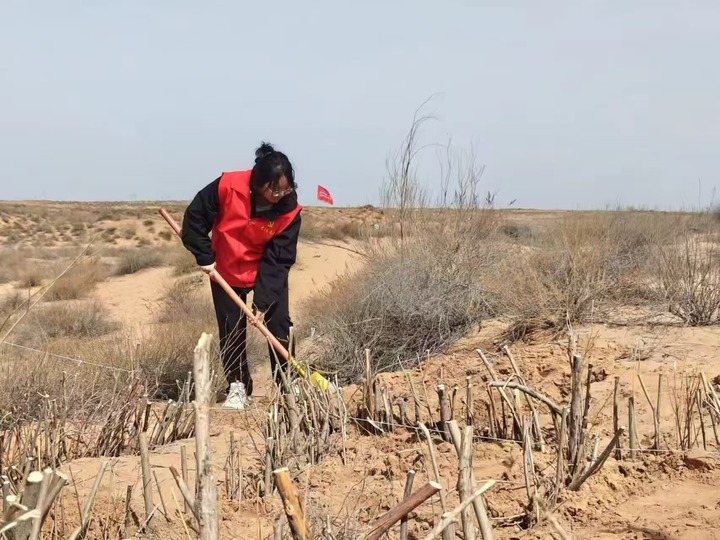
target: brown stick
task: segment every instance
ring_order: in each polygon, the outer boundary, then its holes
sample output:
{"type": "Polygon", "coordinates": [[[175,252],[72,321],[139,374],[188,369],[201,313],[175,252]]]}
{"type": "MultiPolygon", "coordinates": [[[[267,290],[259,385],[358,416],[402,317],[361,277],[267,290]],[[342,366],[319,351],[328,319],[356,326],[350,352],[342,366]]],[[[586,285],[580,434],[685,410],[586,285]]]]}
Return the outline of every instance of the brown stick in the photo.
{"type": "MultiPolygon", "coordinates": [[[[180,449],[181,463],[181,472],[183,481],[187,486],[188,482],[187,457],[185,445],[181,445],[180,449]]],[[[192,511],[194,513],[194,509],[193,511],[185,500],[184,505],[184,510],[187,515],[192,511]]]]}
{"type": "Polygon", "coordinates": [[[549,398],[541,394],[535,390],[526,386],[514,383],[492,382],[488,386],[503,389],[515,389],[528,395],[547,405],[553,414],[559,415],[561,411],[560,407],[549,398]]]}
{"type": "MultiPolygon", "coordinates": [[[[459,460],[459,472],[457,484],[457,488],[461,504],[472,496],[471,482],[472,460],[472,448],[473,426],[467,426],[463,435],[459,460]]],[[[461,513],[461,519],[464,538],[467,540],[475,540],[475,525],[472,516],[472,510],[468,505],[461,513]]]]}
{"type": "Polygon", "coordinates": [[[442,491],[442,487],[438,484],[431,481],[426,484],[398,505],[379,517],[372,526],[365,534],[361,536],[361,540],[377,540],[382,536],[396,523],[425,501],[429,499],[437,493],[442,491]]]}
{"type": "Polygon", "coordinates": [[[569,463],[574,472],[580,459],[578,455],[581,443],[582,433],[583,402],[582,389],[582,377],[584,360],[581,355],[574,354],[571,359],[572,375],[571,400],[570,417],[568,425],[568,435],[569,463]]]}
{"type": "Polygon", "coordinates": [[[273,536],[274,540],[282,540],[282,535],[284,523],[284,519],[283,521],[284,516],[281,516],[275,523],[273,529],[273,536]]]}
{"type": "Polygon", "coordinates": [[[604,464],[617,444],[625,430],[625,427],[620,427],[613,436],[613,438],[603,451],[597,460],[593,462],[585,473],[576,480],[575,479],[568,488],[572,491],[577,491],[587,479],[598,471],[604,464]]]}
{"type": "Polygon", "coordinates": [[[658,425],[658,436],[656,442],[655,449],[659,451],[662,447],[661,440],[662,436],[660,428],[660,417],[662,390],[662,386],[663,374],[659,372],[658,377],[657,402],[656,401],[655,413],[656,421],[658,425]]]}
{"type": "Polygon", "coordinates": [[[199,520],[196,508],[196,502],[195,498],[191,492],[187,485],[175,468],[171,466],[170,469],[172,475],[185,501],[186,505],[190,510],[198,521],[199,520]]]}
{"type": "Polygon", "coordinates": [[[702,407],[702,399],[700,390],[698,388],[696,395],[696,402],[699,415],[701,431],[702,438],[703,444],[703,449],[707,451],[707,446],[705,428],[705,424],[703,412],[702,407]]]}
{"type": "Polygon", "coordinates": [[[567,409],[564,409],[561,416],[561,421],[557,444],[557,458],[556,481],[555,489],[553,492],[552,504],[554,505],[560,490],[564,487],[566,479],[564,459],[564,454],[567,424],[567,409]]]}
{"type": "Polygon", "coordinates": [[[489,397],[488,408],[488,413],[490,417],[490,433],[493,438],[497,438],[498,434],[499,426],[497,420],[497,415],[495,402],[492,391],[488,386],[487,391],[489,397]]]}
{"type": "Polygon", "coordinates": [[[636,441],[635,420],[634,397],[633,395],[628,398],[628,417],[629,439],[630,450],[629,454],[631,459],[635,458],[637,454],[636,441]]]}
{"type": "Polygon", "coordinates": [[[152,483],[151,468],[149,458],[149,453],[147,436],[146,432],[141,432],[138,434],[140,450],[141,458],[141,466],[143,486],[143,494],[145,510],[145,516],[148,521],[147,525],[148,529],[152,529],[152,522],[151,517],[154,510],[152,491],[152,483]]]}
{"type": "MultiPolygon", "coordinates": [[[[660,421],[658,413],[656,408],[648,392],[643,380],[642,376],[638,372],[638,379],[640,383],[643,392],[648,402],[653,416],[654,430],[654,442],[653,449],[660,449],[660,421]]],[[[658,402],[660,398],[659,390],[660,392],[660,387],[658,387],[658,402]]]]}
{"type": "Polygon", "coordinates": [[[301,502],[296,488],[292,481],[288,468],[284,467],[273,471],[275,482],[283,503],[285,512],[294,540],[312,540],[313,536],[308,527],[301,502]]]}
{"type": "MultiPolygon", "coordinates": [[[[419,423],[419,426],[423,432],[427,441],[432,465],[436,483],[441,486],[442,486],[441,478],[435,455],[434,446],[431,436],[427,427],[423,423],[419,423]]],[[[442,507],[443,513],[447,511],[445,499],[444,489],[440,491],[441,509],[442,507]]]]}
{"type": "Polygon", "coordinates": [[[89,524],[93,506],[103,477],[109,462],[103,462],[92,489],[89,495],[82,513],[81,524],[73,533],[70,538],[70,540],[75,540],[78,538],[83,536],[89,524]]]}
{"type": "MultiPolygon", "coordinates": [[[[530,400],[529,395],[525,392],[526,401],[530,409],[532,415],[533,427],[537,443],[536,449],[544,453],[544,439],[540,428],[539,419],[534,403],[530,400]]],[[[513,370],[523,386],[526,386],[526,382],[521,373],[512,353],[507,345],[503,346],[503,351],[509,359],[513,370]]]]}
{"type": "MultiPolygon", "coordinates": [[[[414,470],[408,471],[406,481],[403,498],[403,501],[407,500],[410,496],[412,492],[412,487],[415,475],[416,474],[414,470]]],[[[400,537],[401,540],[407,540],[408,532],[408,520],[406,515],[401,518],[400,537]]]]}
{"type": "Polygon", "coordinates": [[[451,420],[450,407],[446,393],[444,384],[438,384],[436,388],[438,396],[440,408],[440,428],[443,440],[447,442],[451,439],[449,433],[447,426],[447,422],[451,420]]]}
{"type": "Polygon", "coordinates": [[[197,508],[199,531],[199,540],[218,540],[218,506],[217,487],[212,471],[209,440],[210,436],[210,420],[209,416],[210,398],[212,391],[210,377],[209,351],[212,335],[203,332],[194,351],[194,363],[193,367],[195,383],[195,407],[196,425],[195,429],[197,470],[199,490],[197,500],[197,508]]]}
{"type": "MultiPolygon", "coordinates": [[[[450,522],[446,528],[442,532],[442,540],[455,540],[455,531],[454,522],[450,522]]],[[[445,513],[441,515],[441,520],[446,520],[450,513],[445,513]]]]}
{"type": "MultiPolygon", "coordinates": [[[[33,471],[28,475],[25,487],[22,492],[22,497],[20,503],[29,511],[35,509],[39,502],[44,476],[42,472],[38,471],[33,471]]],[[[32,533],[34,521],[33,519],[18,520],[18,524],[10,534],[16,540],[27,540],[32,533]]]]}
{"type": "Polygon", "coordinates": [[[535,504],[541,513],[543,518],[547,520],[559,535],[561,540],[572,540],[571,536],[566,533],[558,521],[553,514],[548,511],[541,500],[537,495],[535,498],[535,504]]]}
{"type": "MultiPolygon", "coordinates": [[[[473,507],[483,540],[492,540],[493,536],[491,523],[487,514],[487,510],[482,496],[473,497],[473,507]]],[[[453,444],[459,459],[462,451],[462,435],[457,422],[453,420],[448,425],[452,439],[453,444]]],[[[472,466],[470,472],[472,489],[475,489],[476,483],[472,466]]]]}
{"type": "Polygon", "coordinates": [[[466,387],[466,425],[474,425],[474,407],[473,386],[470,376],[467,376],[466,379],[467,386],[466,387]]]}
{"type": "Polygon", "coordinates": [[[535,479],[534,462],[532,456],[532,439],[530,426],[526,421],[523,432],[523,465],[525,485],[529,503],[533,501],[535,494],[535,479]]]}
{"type": "MultiPolygon", "coordinates": [[[[613,395],[614,399],[613,404],[613,432],[617,432],[619,428],[619,383],[620,379],[617,375],[614,379],[614,391],[613,395]]],[[[617,444],[615,455],[616,460],[622,460],[622,440],[620,439],[617,444]]]]}
{"type": "Polygon", "coordinates": [[[133,486],[129,484],[126,489],[125,507],[124,520],[124,538],[128,538],[130,534],[130,528],[132,523],[131,512],[131,504],[132,492],[133,486]]]}
{"type": "Polygon", "coordinates": [[[155,471],[153,471],[153,477],[155,481],[157,488],[158,494],[163,512],[167,521],[169,522],[171,521],[169,511],[168,513],[167,507],[164,501],[164,498],[162,494],[161,485],[158,479],[155,471]]]}
{"type": "Polygon", "coordinates": [[[264,496],[267,497],[271,496],[273,492],[272,478],[273,464],[273,455],[274,441],[272,437],[268,437],[266,440],[266,457],[265,461],[264,492],[264,496]]]}
{"type": "Polygon", "coordinates": [[[490,480],[473,493],[468,499],[463,502],[456,508],[450,512],[445,513],[443,518],[423,540],[433,540],[439,536],[446,527],[453,522],[458,515],[469,505],[472,504],[475,499],[479,497],[488,490],[495,484],[495,480],[490,480]]]}

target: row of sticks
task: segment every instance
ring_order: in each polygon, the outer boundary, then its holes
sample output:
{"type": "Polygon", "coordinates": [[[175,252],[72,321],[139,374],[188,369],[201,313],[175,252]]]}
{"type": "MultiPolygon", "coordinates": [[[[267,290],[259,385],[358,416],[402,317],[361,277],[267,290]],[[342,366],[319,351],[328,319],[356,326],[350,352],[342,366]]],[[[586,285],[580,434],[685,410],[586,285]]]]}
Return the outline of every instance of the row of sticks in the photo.
{"type": "MultiPolygon", "coordinates": [[[[40,418],[26,422],[17,419],[0,432],[0,474],[11,476],[23,467],[28,456],[32,456],[39,471],[46,467],[57,468],[64,462],[83,457],[116,457],[124,453],[139,451],[139,432],[146,432],[148,448],[153,448],[192,436],[195,417],[189,405],[192,388],[192,379],[190,373],[184,382],[177,401],[169,400],[160,416],[152,410],[146,394],[138,399],[136,384],[128,385],[128,390],[113,397],[111,402],[96,406],[89,410],[71,414],[66,398],[44,400],[40,418]],[[97,409],[105,409],[100,418],[97,413],[97,409]]],[[[65,396],[65,377],[63,377],[61,396],[65,396]]]]}
{"type": "MultiPolygon", "coordinates": [[[[439,537],[446,539],[455,538],[455,524],[459,516],[464,538],[468,540],[475,540],[478,526],[482,540],[492,540],[493,533],[483,496],[496,483],[492,479],[479,486],[474,476],[473,467],[473,426],[468,426],[462,431],[455,420],[451,420],[448,425],[459,462],[459,467],[456,487],[461,503],[455,508],[448,511],[446,504],[446,491],[440,482],[430,480],[413,493],[415,471],[409,471],[406,481],[403,499],[399,504],[377,518],[367,531],[360,536],[360,540],[377,540],[387,533],[394,525],[400,524],[400,538],[404,540],[408,538],[410,513],[434,496],[439,495],[443,511],[441,518],[423,540],[432,540],[439,537]]],[[[284,522],[287,522],[294,540],[312,540],[317,537],[306,516],[306,509],[286,467],[273,471],[278,490],[284,506],[285,516],[277,521],[274,530],[274,540],[282,540],[284,522]]],[[[327,538],[335,538],[329,522],[324,532],[327,538]]]]}
{"type": "MultiPolygon", "coordinates": [[[[58,470],[54,470],[48,467],[41,471],[31,471],[23,478],[21,483],[16,485],[6,476],[2,476],[3,513],[0,528],[0,535],[9,540],[38,540],[45,522],[52,510],[54,514],[52,536],[56,538],[60,537],[58,531],[58,506],[61,515],[65,515],[61,492],[68,482],[68,477],[58,470]]],[[[71,540],[76,540],[84,536],[91,521],[93,506],[108,464],[104,461],[97,475],[91,491],[80,514],[80,523],[67,538],[71,540]]]]}

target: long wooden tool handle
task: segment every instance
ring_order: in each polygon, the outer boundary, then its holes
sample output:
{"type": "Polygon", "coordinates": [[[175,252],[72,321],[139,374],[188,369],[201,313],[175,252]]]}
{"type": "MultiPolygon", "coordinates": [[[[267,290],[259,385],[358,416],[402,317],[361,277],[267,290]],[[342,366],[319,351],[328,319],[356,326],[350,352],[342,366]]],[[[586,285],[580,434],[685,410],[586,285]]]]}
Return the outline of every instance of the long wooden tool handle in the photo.
{"type": "MultiPolygon", "coordinates": [[[[245,314],[252,325],[256,326],[260,331],[270,342],[283,359],[289,361],[289,354],[287,350],[267,328],[264,324],[260,322],[254,314],[217,271],[214,270],[209,274],[211,279],[215,280],[240,308],[245,314]]],[[[178,237],[181,237],[181,230],[179,226],[175,221],[162,207],[159,211],[160,215],[167,221],[178,237]]]]}

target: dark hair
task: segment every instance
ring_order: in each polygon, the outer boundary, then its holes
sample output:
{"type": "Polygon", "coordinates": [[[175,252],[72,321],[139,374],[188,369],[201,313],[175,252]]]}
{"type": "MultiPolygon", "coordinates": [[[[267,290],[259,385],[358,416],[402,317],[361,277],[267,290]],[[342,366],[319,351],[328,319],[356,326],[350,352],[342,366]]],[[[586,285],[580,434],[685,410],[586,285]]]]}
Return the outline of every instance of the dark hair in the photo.
{"type": "Polygon", "coordinates": [[[281,152],[275,150],[271,144],[262,141],[261,145],[255,152],[255,164],[252,170],[251,177],[251,185],[255,188],[260,188],[268,184],[271,189],[276,188],[281,178],[285,176],[291,188],[296,188],[293,167],[286,155],[281,152]]]}

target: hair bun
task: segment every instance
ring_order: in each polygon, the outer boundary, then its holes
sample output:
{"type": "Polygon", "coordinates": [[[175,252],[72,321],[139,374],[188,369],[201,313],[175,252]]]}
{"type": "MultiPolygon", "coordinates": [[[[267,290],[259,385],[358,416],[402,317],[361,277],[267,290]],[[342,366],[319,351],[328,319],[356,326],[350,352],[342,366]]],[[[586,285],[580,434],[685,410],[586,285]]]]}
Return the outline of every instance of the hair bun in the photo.
{"type": "Polygon", "coordinates": [[[270,143],[262,142],[260,147],[255,151],[255,157],[256,155],[255,163],[259,163],[263,158],[274,153],[275,151],[273,147],[270,143]]]}

